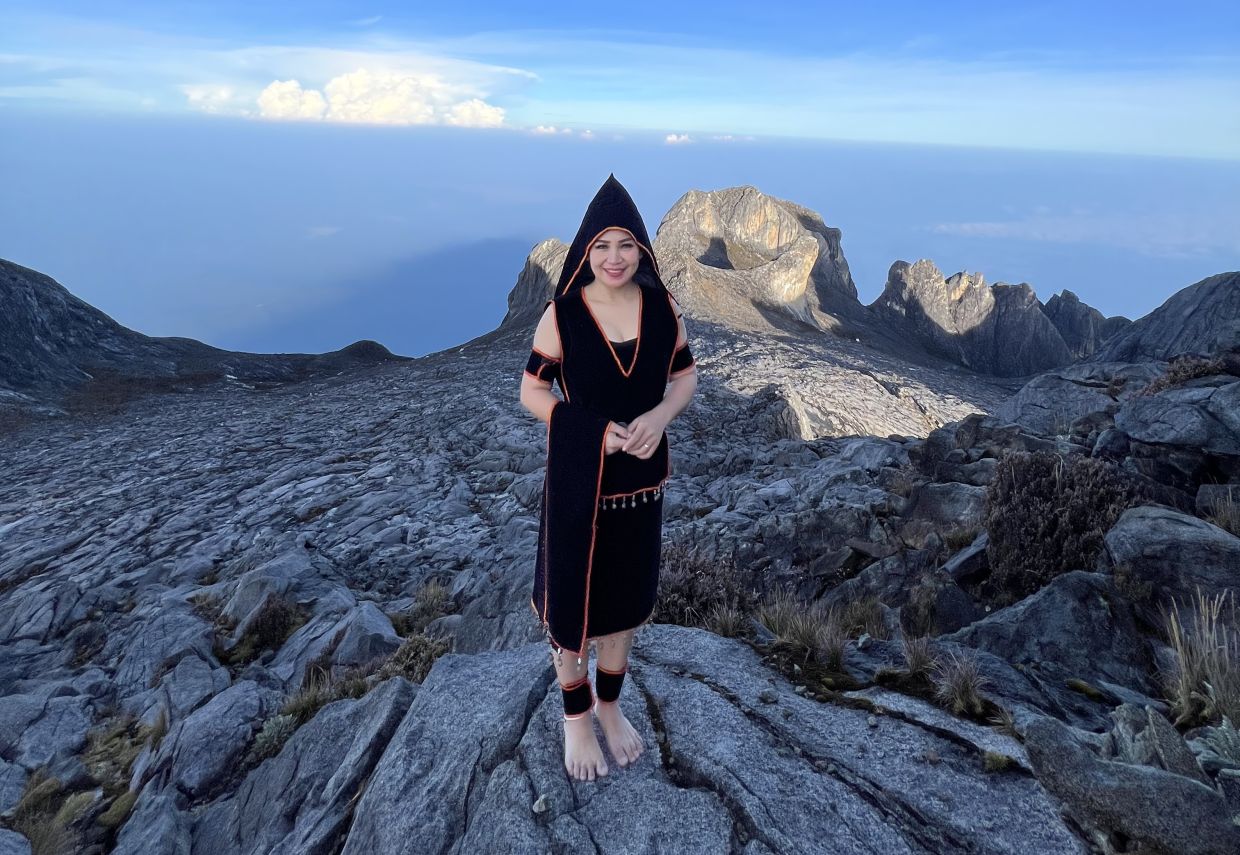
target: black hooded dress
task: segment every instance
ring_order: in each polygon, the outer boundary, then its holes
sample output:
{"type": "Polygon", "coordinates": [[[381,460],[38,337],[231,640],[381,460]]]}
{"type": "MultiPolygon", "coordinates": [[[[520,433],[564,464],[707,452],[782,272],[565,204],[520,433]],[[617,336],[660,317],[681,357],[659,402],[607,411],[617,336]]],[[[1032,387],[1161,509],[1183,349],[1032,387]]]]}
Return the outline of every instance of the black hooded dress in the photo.
{"type": "Polygon", "coordinates": [[[534,349],[525,370],[536,378],[558,382],[563,398],[553,408],[547,430],[547,457],[531,606],[552,646],[584,657],[589,639],[633,628],[648,620],[654,609],[660,565],[663,487],[672,470],[666,433],[646,461],[622,451],[605,455],[604,435],[609,421],[627,423],[661,403],[670,378],[692,371],[693,359],[686,342],[676,349],[678,306],[662,283],[644,225],[630,196],[613,176],[597,192],[569,251],[552,303],[563,356],[555,359],[534,349]],[[628,231],[641,247],[642,255],[634,280],[640,287],[639,335],[626,343],[609,340],[583,296],[582,287],[593,279],[587,259],[589,248],[601,233],[614,227],[628,231]]]}

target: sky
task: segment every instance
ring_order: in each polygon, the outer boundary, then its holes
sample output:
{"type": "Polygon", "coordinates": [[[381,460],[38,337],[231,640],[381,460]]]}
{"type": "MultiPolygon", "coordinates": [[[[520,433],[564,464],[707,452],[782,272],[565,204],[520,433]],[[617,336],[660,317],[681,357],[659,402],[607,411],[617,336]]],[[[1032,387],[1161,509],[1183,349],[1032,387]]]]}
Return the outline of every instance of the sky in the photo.
{"type": "Polygon", "coordinates": [[[812,208],[838,229],[863,302],[879,296],[892,261],[931,258],[944,272],[981,271],[989,281],[1028,282],[1043,300],[1066,287],[1107,314],[1140,317],[1185,285],[1240,264],[1240,7],[1233,3],[900,3],[626,4],[609,8],[562,4],[400,4],[224,2],[36,3],[6,0],[0,20],[0,256],[46,273],[123,324],[151,335],[181,335],[240,350],[319,352],[371,337],[408,356],[445,348],[495,327],[530,247],[546,237],[571,238],[587,201],[610,171],[630,188],[652,231],[684,191],[747,185],[812,208]]]}

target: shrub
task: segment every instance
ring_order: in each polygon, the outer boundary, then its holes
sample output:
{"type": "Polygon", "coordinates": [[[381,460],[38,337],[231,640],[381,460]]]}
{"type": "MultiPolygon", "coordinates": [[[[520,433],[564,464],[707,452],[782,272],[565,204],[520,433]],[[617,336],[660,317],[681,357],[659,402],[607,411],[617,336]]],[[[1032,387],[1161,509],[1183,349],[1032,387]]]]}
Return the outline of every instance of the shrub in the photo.
{"type": "Polygon", "coordinates": [[[256,736],[250,750],[251,757],[253,762],[260,762],[264,759],[277,755],[288,739],[296,730],[299,723],[295,715],[282,713],[270,717],[265,720],[262,727],[256,736]]]}
{"type": "Polygon", "coordinates": [[[446,639],[433,639],[422,634],[415,634],[407,639],[388,659],[378,671],[381,680],[385,680],[393,676],[403,676],[416,684],[423,682],[437,659],[449,650],[450,644],[446,639]]]}
{"type": "Polygon", "coordinates": [[[1164,676],[1164,684],[1177,726],[1214,723],[1225,717],[1233,721],[1240,719],[1240,629],[1237,625],[1235,599],[1231,596],[1230,625],[1222,620],[1225,597],[1222,593],[1208,598],[1198,588],[1190,621],[1186,624],[1178,603],[1174,603],[1171,611],[1163,610],[1166,633],[1177,659],[1177,666],[1173,672],[1164,676]]]}
{"type": "Polygon", "coordinates": [[[717,608],[735,609],[745,614],[753,610],[756,598],[746,574],[742,572],[733,560],[726,558],[710,559],[705,557],[694,547],[672,542],[663,549],[657,600],[651,621],[710,629],[709,615],[717,608]]]}
{"type": "Polygon", "coordinates": [[[1151,487],[1135,480],[1107,461],[1075,455],[1066,458],[1050,452],[1008,453],[999,462],[994,480],[987,489],[985,527],[989,533],[987,555],[992,571],[992,599],[1002,606],[1036,591],[1054,577],[1074,569],[1092,569],[1100,553],[1104,536],[1124,510],[1153,501],[1151,487]]]}
{"type": "Polygon", "coordinates": [[[1182,384],[1196,378],[1229,373],[1226,361],[1220,357],[1208,358],[1190,354],[1174,357],[1161,375],[1156,378],[1139,393],[1143,396],[1152,396],[1159,392],[1182,384]]]}
{"type": "Polygon", "coordinates": [[[748,615],[737,608],[720,605],[716,605],[707,617],[708,628],[717,635],[734,638],[745,637],[749,634],[748,615]]]}
{"type": "Polygon", "coordinates": [[[79,806],[69,804],[69,798],[61,798],[61,784],[59,780],[50,776],[44,768],[38,768],[28,777],[24,791],[13,811],[10,826],[29,840],[32,853],[39,855],[69,855],[78,849],[79,835],[70,828],[73,810],[79,806]]]}

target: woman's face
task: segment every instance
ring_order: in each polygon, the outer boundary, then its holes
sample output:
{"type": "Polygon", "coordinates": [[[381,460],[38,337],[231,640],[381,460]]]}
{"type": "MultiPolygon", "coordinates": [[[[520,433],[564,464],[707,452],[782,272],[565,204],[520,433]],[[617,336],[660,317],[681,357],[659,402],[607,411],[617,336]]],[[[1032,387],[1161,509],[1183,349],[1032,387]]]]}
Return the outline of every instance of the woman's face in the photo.
{"type": "Polygon", "coordinates": [[[641,250],[638,244],[628,232],[621,229],[609,229],[598,237],[589,250],[589,262],[596,281],[612,287],[620,287],[626,285],[631,281],[639,266],[641,250]]]}

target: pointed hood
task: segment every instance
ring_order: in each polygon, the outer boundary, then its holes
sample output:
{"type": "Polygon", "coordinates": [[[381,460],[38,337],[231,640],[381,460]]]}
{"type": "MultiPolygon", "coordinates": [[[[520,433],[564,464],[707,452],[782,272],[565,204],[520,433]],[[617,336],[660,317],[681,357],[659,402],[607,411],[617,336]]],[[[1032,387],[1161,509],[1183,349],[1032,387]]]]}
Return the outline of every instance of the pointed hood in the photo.
{"type": "Polygon", "coordinates": [[[588,207],[580,227],[569,249],[555,293],[557,297],[588,284],[594,277],[588,262],[589,248],[602,233],[613,227],[627,231],[641,247],[642,255],[634,280],[640,285],[654,285],[661,289],[666,288],[658,273],[658,267],[647,231],[635,204],[627,191],[612,173],[600,188],[588,207]]]}

